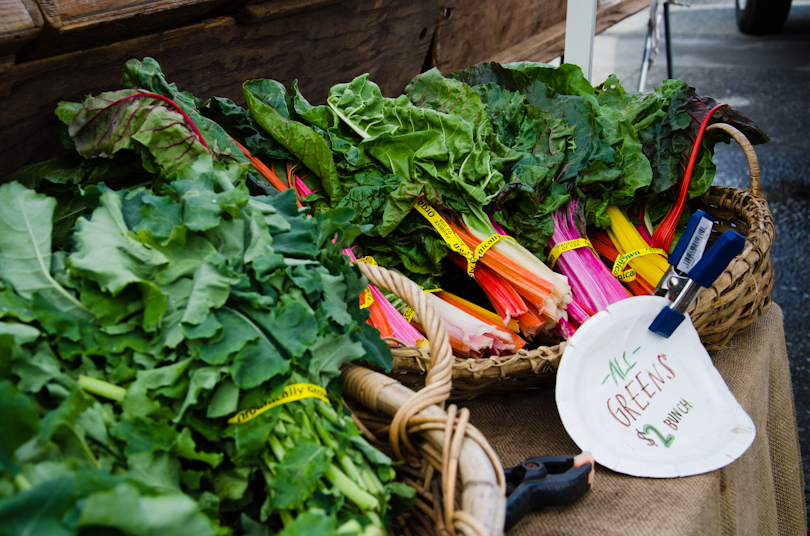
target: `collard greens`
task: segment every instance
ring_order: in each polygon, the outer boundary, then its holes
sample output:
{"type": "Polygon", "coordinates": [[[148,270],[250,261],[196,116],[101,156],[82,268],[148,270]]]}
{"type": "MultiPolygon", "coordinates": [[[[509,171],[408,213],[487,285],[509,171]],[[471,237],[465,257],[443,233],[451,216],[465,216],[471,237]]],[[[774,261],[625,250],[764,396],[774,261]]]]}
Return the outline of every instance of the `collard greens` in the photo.
{"type": "MultiPolygon", "coordinates": [[[[179,159],[159,148],[166,141],[112,131],[111,136],[69,125],[87,124],[101,101],[91,97],[82,105],[60,106],[76,154],[14,175],[0,187],[0,519],[0,534],[115,535],[309,534],[313,529],[375,535],[415,495],[412,489],[394,482],[391,460],[368,445],[340,404],[340,366],[351,360],[365,360],[383,369],[391,368],[391,355],[357,301],[367,282],[342,253],[366,229],[353,223],[354,211],[341,206],[309,216],[298,208],[292,190],[272,196],[250,194],[244,160],[231,153],[224,129],[209,119],[201,125],[211,151],[198,151],[186,127],[177,124],[177,136],[195,150],[179,159]],[[235,413],[264,404],[295,382],[325,387],[330,403],[311,397],[274,408],[240,425],[227,422],[235,413]],[[87,169],[99,169],[101,160],[125,163],[123,169],[153,180],[152,187],[88,180],[87,169]],[[59,206],[68,196],[56,200],[27,186],[53,194],[56,188],[76,199],[73,222],[65,232],[59,223],[59,206]],[[66,241],[54,244],[55,231],[64,232],[66,241]],[[67,169],[77,173],[65,180],[67,169]]],[[[195,101],[164,81],[149,62],[128,65],[129,83],[148,82],[189,106],[195,101]]],[[[162,105],[135,97],[118,102],[121,117],[149,116],[149,121],[178,121],[167,108],[150,114],[143,107],[162,105]]],[[[104,94],[103,103],[135,93],[104,94]]]]}

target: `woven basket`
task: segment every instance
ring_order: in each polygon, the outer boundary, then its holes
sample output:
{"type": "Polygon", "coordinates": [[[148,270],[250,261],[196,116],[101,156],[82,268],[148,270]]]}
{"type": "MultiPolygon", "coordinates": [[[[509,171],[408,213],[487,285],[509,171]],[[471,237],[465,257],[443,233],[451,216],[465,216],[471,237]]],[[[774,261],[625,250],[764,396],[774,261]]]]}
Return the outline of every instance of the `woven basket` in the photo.
{"type": "MultiPolygon", "coordinates": [[[[702,291],[690,308],[689,313],[705,347],[710,351],[726,345],[736,332],[751,324],[765,312],[770,304],[773,281],[773,272],[769,252],[775,236],[775,229],[768,205],[760,190],[760,178],[758,161],[752,145],[742,133],[728,124],[716,124],[708,127],[707,132],[725,133],[733,137],[741,146],[748,161],[751,187],[747,190],[718,186],[713,186],[700,198],[692,200],[692,209],[702,209],[715,220],[710,243],[727,229],[733,229],[746,237],[745,249],[734,259],[711,287],[702,291]]],[[[533,350],[522,350],[515,355],[477,359],[455,359],[452,369],[453,381],[451,400],[467,399],[483,393],[510,392],[532,387],[553,386],[556,370],[565,347],[563,342],[554,346],[542,346],[533,350]]],[[[412,347],[394,348],[395,368],[392,375],[416,389],[422,384],[431,362],[431,354],[423,349],[412,347]]]]}
{"type": "Polygon", "coordinates": [[[394,534],[419,534],[497,536],[503,534],[506,498],[505,478],[499,459],[482,434],[469,424],[469,409],[450,406],[446,411],[442,408],[451,391],[453,355],[442,321],[418,286],[406,278],[383,268],[356,263],[372,284],[394,293],[410,305],[423,321],[431,347],[433,365],[423,378],[425,387],[416,393],[390,377],[359,366],[348,366],[343,373],[345,381],[343,394],[356,422],[368,440],[395,458],[407,462],[396,467],[398,478],[417,489],[417,506],[399,518],[390,530],[394,534]]]}

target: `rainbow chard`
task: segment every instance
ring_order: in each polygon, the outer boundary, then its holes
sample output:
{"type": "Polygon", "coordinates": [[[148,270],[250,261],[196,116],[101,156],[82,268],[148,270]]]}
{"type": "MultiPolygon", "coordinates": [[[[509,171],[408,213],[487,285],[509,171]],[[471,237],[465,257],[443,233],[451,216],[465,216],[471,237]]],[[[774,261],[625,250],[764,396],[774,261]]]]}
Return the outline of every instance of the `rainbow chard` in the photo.
{"type": "Polygon", "coordinates": [[[110,158],[124,148],[140,152],[144,168],[165,177],[205,154],[209,154],[208,148],[199,132],[185,113],[178,110],[175,106],[167,107],[166,98],[139,90],[128,89],[104,93],[89,97],[80,105],[61,102],[56,114],[64,123],[79,155],[84,158],[110,158]]]}
{"type": "MultiPolygon", "coordinates": [[[[594,312],[601,311],[612,303],[628,297],[627,291],[593,251],[588,247],[580,247],[562,252],[556,264],[557,268],[568,277],[574,298],[582,305],[594,312]]],[[[586,238],[584,217],[577,199],[573,199],[561,209],[554,212],[555,230],[549,245],[552,248],[562,243],[586,238]]]]}

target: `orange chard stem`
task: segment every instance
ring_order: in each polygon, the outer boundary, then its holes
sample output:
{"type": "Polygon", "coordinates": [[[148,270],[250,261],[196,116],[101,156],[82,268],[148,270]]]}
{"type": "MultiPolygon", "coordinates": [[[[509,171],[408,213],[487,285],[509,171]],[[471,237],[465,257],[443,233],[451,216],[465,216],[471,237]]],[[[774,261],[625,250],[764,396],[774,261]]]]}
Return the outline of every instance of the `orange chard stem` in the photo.
{"type": "Polygon", "coordinates": [[[369,306],[370,316],[367,323],[379,330],[382,337],[388,337],[393,336],[393,331],[380,305],[376,301],[369,306]]]}
{"type": "MultiPolygon", "coordinates": [[[[475,279],[497,311],[503,326],[507,326],[512,318],[516,318],[526,312],[526,305],[524,301],[512,285],[507,281],[499,277],[490,269],[479,262],[474,269],[475,279]]],[[[461,268],[466,270],[466,260],[454,253],[449,253],[449,259],[461,268]]]]}
{"type": "MultiPolygon", "coordinates": [[[[490,249],[479,260],[514,286],[514,287],[523,298],[539,309],[546,309],[545,301],[555,288],[552,284],[533,273],[526,270],[511,259],[494,249],[490,249]]],[[[481,242],[468,233],[464,228],[452,221],[447,222],[453,230],[473,252],[481,242]]]]}
{"type": "MultiPolygon", "coordinates": [[[[500,317],[497,313],[490,311],[452,293],[446,291],[442,291],[436,294],[442,299],[460,308],[466,307],[467,311],[481,320],[496,325],[500,321],[500,317]]],[[[515,333],[520,332],[517,321],[514,317],[505,328],[515,333]]]]}
{"type": "Polygon", "coordinates": [[[546,322],[541,316],[537,309],[530,304],[527,304],[527,312],[522,315],[518,318],[518,322],[521,332],[530,339],[537,335],[543,328],[546,322]]]}
{"type": "MultiPolygon", "coordinates": [[[[272,170],[272,169],[262,162],[259,158],[252,155],[247,148],[234,139],[232,139],[249,160],[256,170],[263,176],[277,189],[281,192],[289,189],[289,186],[284,184],[284,183],[272,170]]],[[[299,209],[303,206],[299,199],[297,202],[299,209]]]]}

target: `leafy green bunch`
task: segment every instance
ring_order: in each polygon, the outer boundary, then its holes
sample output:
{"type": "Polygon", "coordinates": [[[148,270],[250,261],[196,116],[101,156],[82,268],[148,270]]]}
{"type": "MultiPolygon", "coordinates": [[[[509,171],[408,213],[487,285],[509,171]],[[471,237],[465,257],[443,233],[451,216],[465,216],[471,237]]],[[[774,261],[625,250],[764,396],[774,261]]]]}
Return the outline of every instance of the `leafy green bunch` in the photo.
{"type": "Polygon", "coordinates": [[[358,306],[358,296],[368,283],[340,252],[363,232],[348,208],[322,211],[311,218],[298,209],[293,191],[271,196],[249,194],[246,165],[230,149],[222,128],[212,121],[199,123],[210,154],[199,147],[178,115],[158,103],[130,92],[89,98],[83,105],[62,104],[58,113],[68,127],[69,146],[78,153],[14,175],[57,196],[58,200],[14,181],[0,185],[0,535],[155,534],[379,534],[400,506],[407,506],[415,491],[393,481],[392,461],[366,443],[340,403],[340,366],[360,358],[388,370],[391,354],[358,306]],[[230,422],[229,417],[277,398],[288,385],[301,383],[325,388],[329,403],[313,397],[274,407],[245,422],[230,422]],[[185,139],[185,151],[167,142],[185,139]],[[116,177],[109,187],[101,177],[116,177]],[[136,183],[151,178],[151,188],[136,183]]]}
{"type": "MultiPolygon", "coordinates": [[[[243,85],[248,111],[222,99],[201,106],[200,112],[214,118],[267,157],[300,160],[311,172],[304,180],[314,192],[304,201],[316,211],[329,207],[352,207],[358,223],[370,225],[359,240],[368,253],[387,266],[400,266],[418,280],[443,273],[441,262],[449,250],[429,224],[412,210],[417,197],[460,213],[487,213],[539,258],[543,258],[554,226],[550,215],[573,196],[583,200],[587,222],[604,228],[610,224],[604,209],[610,204],[649,203],[654,220],[662,216],[672,201],[671,189],[680,179],[700,122],[714,101],[696,96],[695,90],[679,80],[663,82],[662,88],[646,94],[626,93],[614,75],[595,89],[576,66],[565,64],[559,67],[526,62],[504,65],[484,63],[443,76],[436,68],[416,76],[398,98],[386,98],[366,74],[331,88],[326,105],[312,106],[293,83],[291,95],[278,81],[254,80],[243,85]],[[262,142],[261,129],[270,134],[271,143],[262,142]],[[271,147],[282,146],[289,157],[271,147]]],[[[688,195],[694,198],[707,190],[715,174],[711,148],[720,138],[707,138],[702,145],[688,195]]],[[[755,124],[734,110],[726,109],[711,120],[729,122],[740,128],[756,143],[768,140],[755,124]]]]}

